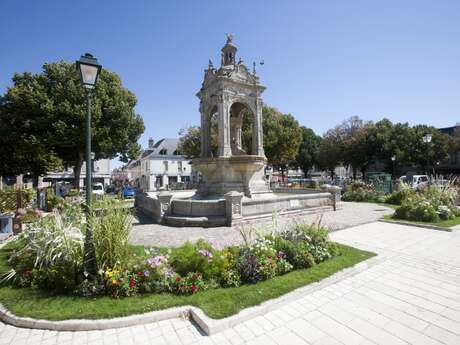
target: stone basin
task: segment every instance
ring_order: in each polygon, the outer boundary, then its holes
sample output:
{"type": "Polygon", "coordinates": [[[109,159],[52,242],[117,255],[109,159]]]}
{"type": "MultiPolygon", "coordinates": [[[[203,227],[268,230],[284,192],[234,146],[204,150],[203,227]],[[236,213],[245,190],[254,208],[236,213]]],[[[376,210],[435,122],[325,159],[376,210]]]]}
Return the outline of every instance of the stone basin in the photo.
{"type": "Polygon", "coordinates": [[[198,189],[197,193],[204,197],[211,195],[223,195],[231,191],[243,192],[246,197],[250,197],[255,193],[261,193],[270,191],[268,185],[264,179],[264,168],[267,159],[263,156],[249,155],[240,155],[238,156],[207,158],[198,158],[193,160],[192,163],[198,171],[202,174],[203,180],[198,189]]]}

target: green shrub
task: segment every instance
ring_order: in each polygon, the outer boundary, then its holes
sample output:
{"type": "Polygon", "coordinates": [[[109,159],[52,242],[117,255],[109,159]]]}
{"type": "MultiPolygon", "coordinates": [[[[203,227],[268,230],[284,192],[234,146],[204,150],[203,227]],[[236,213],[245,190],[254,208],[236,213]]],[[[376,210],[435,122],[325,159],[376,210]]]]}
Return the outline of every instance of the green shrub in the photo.
{"type": "Polygon", "coordinates": [[[128,240],[132,227],[132,222],[133,218],[128,210],[120,208],[108,208],[97,217],[91,215],[91,224],[93,231],[93,240],[96,256],[97,263],[100,269],[104,270],[113,268],[119,266],[125,266],[129,253],[129,247],[128,240]]]}
{"type": "Polygon", "coordinates": [[[46,191],[46,198],[45,202],[47,210],[50,211],[54,209],[60,205],[60,198],[57,196],[56,196],[54,191],[53,188],[48,188],[46,191]]]}
{"type": "Polygon", "coordinates": [[[213,278],[214,279],[223,280],[222,273],[228,266],[227,256],[222,254],[221,251],[214,250],[211,245],[202,240],[198,240],[195,244],[188,242],[181,246],[172,250],[171,255],[170,263],[175,272],[183,276],[191,272],[201,273],[205,278],[209,279],[213,278]]]}
{"type": "Polygon", "coordinates": [[[432,205],[429,201],[420,196],[410,198],[406,199],[402,204],[395,212],[394,217],[399,219],[403,219],[415,221],[428,222],[435,222],[439,221],[439,218],[436,207],[432,205]]]}

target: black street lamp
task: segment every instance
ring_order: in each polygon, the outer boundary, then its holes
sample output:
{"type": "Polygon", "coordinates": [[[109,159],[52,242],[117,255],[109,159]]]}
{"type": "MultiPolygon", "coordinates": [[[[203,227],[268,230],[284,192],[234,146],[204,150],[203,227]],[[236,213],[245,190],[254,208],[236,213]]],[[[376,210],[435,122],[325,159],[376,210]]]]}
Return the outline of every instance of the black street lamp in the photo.
{"type": "Polygon", "coordinates": [[[96,272],[95,254],[92,239],[92,230],[90,224],[90,215],[92,190],[91,137],[91,102],[92,90],[95,86],[102,67],[91,54],[86,53],[85,55],[81,56],[80,60],[76,61],[76,66],[77,70],[80,74],[81,82],[86,91],[86,101],[87,105],[85,133],[86,141],[86,201],[87,231],[85,237],[85,273],[94,275],[96,272]]]}
{"type": "MultiPolygon", "coordinates": [[[[424,134],[422,138],[423,142],[427,145],[426,146],[427,151],[428,151],[430,147],[430,143],[432,142],[432,134],[427,132],[427,133],[424,134]]],[[[427,162],[428,167],[431,163],[429,159],[430,154],[429,152],[426,152],[427,162]]],[[[434,165],[433,165],[432,169],[433,167],[433,171],[434,169],[434,165]]],[[[425,169],[426,171],[426,168],[425,169]]]]}

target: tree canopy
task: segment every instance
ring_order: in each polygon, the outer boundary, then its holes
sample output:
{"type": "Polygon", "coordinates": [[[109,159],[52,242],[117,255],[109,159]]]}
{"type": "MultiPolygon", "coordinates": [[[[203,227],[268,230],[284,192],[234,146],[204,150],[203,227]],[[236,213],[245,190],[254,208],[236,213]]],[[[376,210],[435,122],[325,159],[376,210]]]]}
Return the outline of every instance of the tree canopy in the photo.
{"type": "MultiPolygon", "coordinates": [[[[75,186],[79,187],[79,176],[84,159],[85,145],[85,118],[86,112],[85,91],[80,84],[80,78],[73,63],[61,62],[43,64],[42,73],[35,74],[29,73],[15,74],[13,78],[13,86],[8,88],[0,104],[0,132],[7,134],[6,142],[15,144],[11,147],[13,157],[20,157],[26,154],[29,146],[33,144],[43,151],[40,167],[36,172],[42,174],[52,169],[51,163],[57,160],[65,167],[73,167],[75,175],[75,186]],[[27,133],[27,136],[17,136],[22,132],[27,133]]],[[[92,123],[92,150],[95,154],[95,159],[111,159],[117,156],[125,162],[140,155],[140,147],[137,142],[144,130],[143,119],[133,111],[137,101],[134,94],[122,86],[120,78],[113,72],[103,69],[99,77],[98,82],[92,93],[92,123]]],[[[29,169],[23,164],[22,169],[29,169]]]]}
{"type": "Polygon", "coordinates": [[[300,127],[302,134],[302,138],[294,165],[298,167],[303,171],[306,176],[309,170],[313,168],[313,166],[318,164],[318,150],[322,140],[321,136],[316,135],[312,129],[303,126],[300,127]]]}

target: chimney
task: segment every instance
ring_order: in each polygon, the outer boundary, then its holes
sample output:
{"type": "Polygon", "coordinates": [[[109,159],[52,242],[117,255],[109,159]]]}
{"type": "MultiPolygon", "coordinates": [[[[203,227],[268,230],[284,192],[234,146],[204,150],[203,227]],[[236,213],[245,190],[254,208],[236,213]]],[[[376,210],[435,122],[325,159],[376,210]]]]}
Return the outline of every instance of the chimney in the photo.
{"type": "Polygon", "coordinates": [[[151,136],[148,141],[148,147],[149,149],[153,149],[154,148],[154,144],[155,144],[154,140],[151,136]]]}

